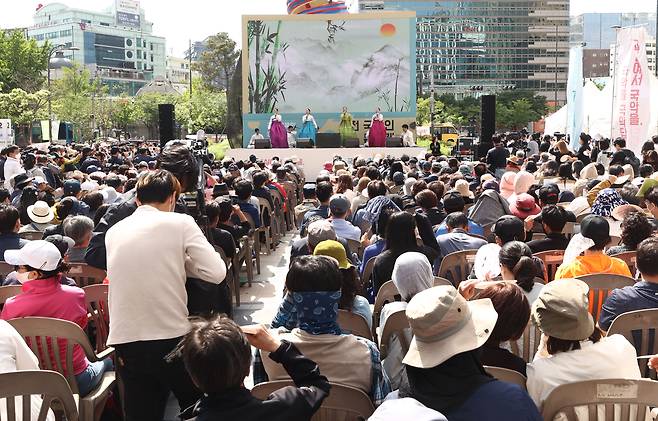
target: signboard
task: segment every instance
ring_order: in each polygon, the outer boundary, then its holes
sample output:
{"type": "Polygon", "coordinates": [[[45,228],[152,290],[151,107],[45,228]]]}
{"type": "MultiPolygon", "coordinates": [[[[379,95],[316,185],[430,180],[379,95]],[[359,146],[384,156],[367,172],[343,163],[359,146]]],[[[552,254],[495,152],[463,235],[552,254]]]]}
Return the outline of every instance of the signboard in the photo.
{"type": "Polygon", "coordinates": [[[13,144],[13,133],[11,121],[10,119],[0,119],[0,144],[4,145],[13,144]]]}
{"type": "Polygon", "coordinates": [[[137,29],[141,28],[140,13],[140,4],[138,0],[116,0],[116,21],[117,25],[129,27],[137,29]]]}

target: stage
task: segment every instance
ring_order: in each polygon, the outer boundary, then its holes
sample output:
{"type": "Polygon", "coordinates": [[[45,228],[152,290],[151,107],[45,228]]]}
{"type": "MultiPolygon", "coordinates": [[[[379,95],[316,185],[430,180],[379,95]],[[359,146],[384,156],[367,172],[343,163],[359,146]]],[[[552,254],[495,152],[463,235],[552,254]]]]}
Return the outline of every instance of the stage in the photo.
{"type": "Polygon", "coordinates": [[[273,157],[278,157],[282,162],[291,157],[297,157],[304,168],[304,172],[307,180],[314,180],[322,169],[325,162],[332,161],[334,156],[340,156],[346,163],[351,163],[355,157],[369,158],[373,158],[378,155],[382,157],[389,156],[399,158],[403,155],[420,158],[424,156],[427,152],[427,148],[417,147],[387,148],[374,148],[363,147],[359,148],[312,148],[264,149],[248,149],[244,148],[227,150],[226,157],[233,158],[237,160],[248,160],[250,155],[254,155],[269,165],[273,157]]]}

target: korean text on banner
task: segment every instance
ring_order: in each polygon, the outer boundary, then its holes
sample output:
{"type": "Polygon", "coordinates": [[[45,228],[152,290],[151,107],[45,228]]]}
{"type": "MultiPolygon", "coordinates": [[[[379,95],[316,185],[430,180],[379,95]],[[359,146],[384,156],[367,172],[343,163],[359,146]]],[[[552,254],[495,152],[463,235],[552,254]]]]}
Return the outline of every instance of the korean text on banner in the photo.
{"type": "Polygon", "coordinates": [[[616,75],[615,96],[613,100],[613,138],[620,137],[626,139],[628,149],[632,150],[636,155],[640,154],[642,144],[647,140],[650,123],[651,100],[650,89],[650,79],[646,51],[646,31],[644,27],[632,27],[619,30],[617,51],[619,52],[615,69],[616,75]]]}

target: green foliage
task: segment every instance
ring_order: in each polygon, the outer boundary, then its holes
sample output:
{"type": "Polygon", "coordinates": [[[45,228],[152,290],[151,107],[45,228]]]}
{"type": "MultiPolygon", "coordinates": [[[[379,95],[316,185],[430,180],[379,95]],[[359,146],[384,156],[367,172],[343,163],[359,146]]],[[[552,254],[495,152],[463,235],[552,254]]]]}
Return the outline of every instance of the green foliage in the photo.
{"type": "Polygon", "coordinates": [[[420,125],[425,125],[430,123],[430,102],[429,98],[417,97],[417,109],[416,122],[420,125]]]}
{"type": "Polygon", "coordinates": [[[221,133],[225,130],[226,122],[227,107],[226,94],[223,92],[216,92],[205,88],[198,80],[194,80],[191,98],[188,90],[176,106],[176,112],[177,120],[187,129],[189,133],[195,133],[199,130],[203,130],[208,133],[221,133]]]}
{"type": "Polygon", "coordinates": [[[156,133],[155,129],[159,123],[159,115],[158,104],[172,104],[176,105],[180,98],[178,95],[172,94],[148,93],[134,97],[135,115],[135,120],[145,125],[149,131],[149,138],[156,138],[156,133]]]}
{"type": "Polygon", "coordinates": [[[528,122],[540,120],[541,115],[533,109],[533,104],[525,98],[512,101],[509,105],[502,103],[498,103],[496,108],[497,118],[496,124],[498,128],[518,130],[524,127],[528,122]]]}
{"type": "Polygon", "coordinates": [[[8,93],[0,93],[0,116],[11,119],[13,124],[19,125],[28,125],[37,120],[47,118],[47,104],[48,92],[45,90],[41,90],[34,93],[30,93],[18,88],[17,88],[8,93]]]}
{"type": "Polygon", "coordinates": [[[42,46],[38,45],[35,40],[30,40],[26,39],[22,31],[4,31],[0,30],[0,92],[8,93],[15,89],[21,89],[27,92],[35,92],[42,88],[45,80],[45,73],[47,69],[49,47],[48,42],[42,46]]]}
{"type": "Polygon", "coordinates": [[[109,114],[109,118],[113,127],[118,128],[125,132],[128,130],[128,126],[135,123],[139,116],[137,106],[132,98],[124,96],[123,97],[116,99],[111,102],[111,109],[109,114]]]}
{"type": "Polygon", "coordinates": [[[232,40],[226,32],[221,32],[208,38],[207,42],[206,49],[201,55],[197,62],[193,64],[193,69],[199,72],[201,75],[203,86],[207,91],[213,91],[228,90],[233,73],[236,71],[236,65],[240,52],[236,47],[236,42],[232,40]]]}

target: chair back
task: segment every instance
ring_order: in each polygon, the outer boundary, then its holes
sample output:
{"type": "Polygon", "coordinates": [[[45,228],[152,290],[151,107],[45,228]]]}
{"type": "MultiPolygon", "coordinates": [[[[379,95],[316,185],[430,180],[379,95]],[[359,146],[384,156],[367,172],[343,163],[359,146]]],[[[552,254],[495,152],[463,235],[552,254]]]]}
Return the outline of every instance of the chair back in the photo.
{"type": "Polygon", "coordinates": [[[562,233],[569,239],[571,239],[575,233],[576,223],[572,222],[567,222],[564,227],[562,233]]]}
{"type": "Polygon", "coordinates": [[[71,268],[66,275],[71,278],[74,279],[78,287],[82,288],[89,285],[101,284],[106,277],[106,273],[105,271],[83,263],[70,263],[71,268]]]}
{"type": "Polygon", "coordinates": [[[439,277],[446,279],[451,282],[453,286],[458,287],[459,284],[468,277],[473,267],[477,250],[465,250],[452,253],[449,254],[442,259],[438,273],[439,277]]]}
{"type": "Polygon", "coordinates": [[[271,207],[269,203],[266,199],[258,197],[260,211],[261,217],[261,225],[265,226],[265,215],[269,215],[270,217],[270,223],[271,223],[274,217],[272,208],[271,207]]]}
{"type": "Polygon", "coordinates": [[[505,368],[500,367],[488,366],[484,366],[485,371],[492,376],[498,380],[509,383],[518,385],[526,391],[526,384],[527,378],[519,372],[505,368]]]}
{"type": "Polygon", "coordinates": [[[373,341],[373,337],[367,322],[364,317],[351,311],[339,309],[338,312],[338,323],[343,333],[347,333],[365,338],[369,340],[373,341]]]}
{"type": "Polygon", "coordinates": [[[0,309],[7,299],[17,295],[21,293],[22,289],[22,285],[9,285],[5,286],[0,286],[0,309]]]}
{"type": "Polygon", "coordinates": [[[452,283],[448,280],[444,278],[438,277],[440,276],[435,276],[434,279],[433,283],[433,287],[440,286],[452,286],[452,283]]]}
{"type": "Polygon", "coordinates": [[[388,355],[391,338],[395,335],[400,343],[402,352],[402,356],[406,354],[409,348],[409,344],[407,336],[405,334],[405,329],[409,328],[409,325],[405,310],[400,310],[393,313],[386,319],[384,324],[381,329],[380,341],[379,346],[381,359],[384,359],[388,355]]]}
{"type": "Polygon", "coordinates": [[[355,253],[359,256],[360,260],[363,256],[363,252],[364,250],[360,242],[354,240],[348,239],[347,241],[350,252],[355,253]]]}
{"type": "Polygon", "coordinates": [[[562,420],[575,421],[580,419],[575,412],[576,407],[586,407],[589,421],[606,420],[628,421],[635,420],[644,420],[649,409],[658,405],[658,383],[650,380],[600,379],[564,384],[556,387],[549,395],[544,402],[542,414],[544,420],[554,420],[558,414],[563,413],[562,420]],[[599,413],[599,409],[605,409],[605,413],[599,413]],[[614,416],[617,411],[620,416],[614,416]]]}
{"type": "MultiPolygon", "coordinates": [[[[331,383],[331,392],[325,399],[320,408],[313,416],[310,420],[317,421],[354,421],[368,419],[374,411],[374,406],[368,395],[356,388],[335,383],[331,383]]],[[[254,386],[251,391],[252,395],[258,399],[265,400],[269,395],[275,391],[285,387],[296,387],[293,382],[287,381],[275,381],[262,383],[254,386]]]]}
{"type": "MultiPolygon", "coordinates": [[[[658,328],[658,309],[645,309],[624,313],[615,318],[608,330],[607,335],[621,334],[635,347],[637,355],[644,356],[658,354],[658,339],[656,335],[658,328]]],[[[638,363],[642,377],[654,379],[654,381],[657,377],[656,372],[648,367],[646,358],[638,358],[638,363]]]]}
{"type": "Polygon", "coordinates": [[[621,275],[611,274],[594,274],[581,276],[577,278],[586,283],[589,287],[589,311],[592,315],[596,323],[600,314],[601,308],[606,299],[612,290],[622,288],[626,286],[631,286],[635,284],[635,279],[621,275]]]}
{"type": "Polygon", "coordinates": [[[512,353],[523,359],[527,363],[531,363],[533,360],[540,342],[542,333],[538,327],[530,320],[520,339],[516,341],[510,341],[511,349],[512,353]]]}
{"type": "Polygon", "coordinates": [[[610,241],[608,245],[608,247],[612,247],[620,245],[621,241],[621,237],[617,236],[610,236],[610,241]]]}
{"type": "Polygon", "coordinates": [[[551,250],[537,253],[535,253],[534,256],[540,258],[544,264],[545,271],[544,278],[547,282],[553,281],[558,268],[562,263],[564,259],[564,250],[551,250]]]}
{"type": "Polygon", "coordinates": [[[376,329],[379,325],[379,320],[383,306],[390,302],[398,301],[402,301],[401,295],[399,293],[395,284],[391,281],[387,281],[379,288],[375,301],[373,311],[373,324],[372,322],[373,337],[376,337],[376,329]]]}
{"type": "Polygon", "coordinates": [[[7,263],[3,261],[0,261],[0,275],[4,278],[10,273],[14,271],[14,266],[7,263]]]}
{"type": "Polygon", "coordinates": [[[90,327],[93,327],[93,333],[95,345],[95,351],[99,353],[107,349],[107,339],[109,332],[109,317],[108,294],[109,285],[105,284],[97,284],[84,287],[86,306],[90,323],[90,327]]]}
{"type": "Polygon", "coordinates": [[[7,320],[26,341],[28,345],[39,360],[40,369],[56,371],[64,376],[74,394],[79,394],[77,383],[73,370],[73,351],[74,345],[80,345],[89,360],[93,362],[97,360],[90,342],[83,330],[76,324],[67,320],[39,317],[27,317],[7,320]]]}
{"type": "Polygon", "coordinates": [[[37,231],[27,231],[23,232],[19,232],[19,238],[31,241],[37,240],[41,240],[43,237],[43,232],[37,231]]]}
{"type": "Polygon", "coordinates": [[[364,288],[369,285],[370,279],[371,278],[374,267],[376,256],[372,257],[366,262],[363,273],[361,277],[361,282],[364,287],[364,288]]]}
{"type": "Polygon", "coordinates": [[[50,410],[54,409],[53,403],[58,402],[57,410],[63,410],[66,420],[71,421],[77,421],[79,416],[77,406],[71,390],[65,378],[57,372],[41,370],[20,370],[22,371],[9,372],[0,374],[0,399],[7,410],[7,421],[15,421],[19,419],[26,421],[45,421],[50,410]],[[31,405],[33,396],[39,396],[43,399],[38,418],[33,418],[31,405]],[[21,406],[17,408],[17,397],[22,397],[21,406]]]}
{"type": "Polygon", "coordinates": [[[637,270],[637,251],[628,251],[612,256],[622,260],[626,263],[630,270],[631,274],[635,277],[637,270]]]}

